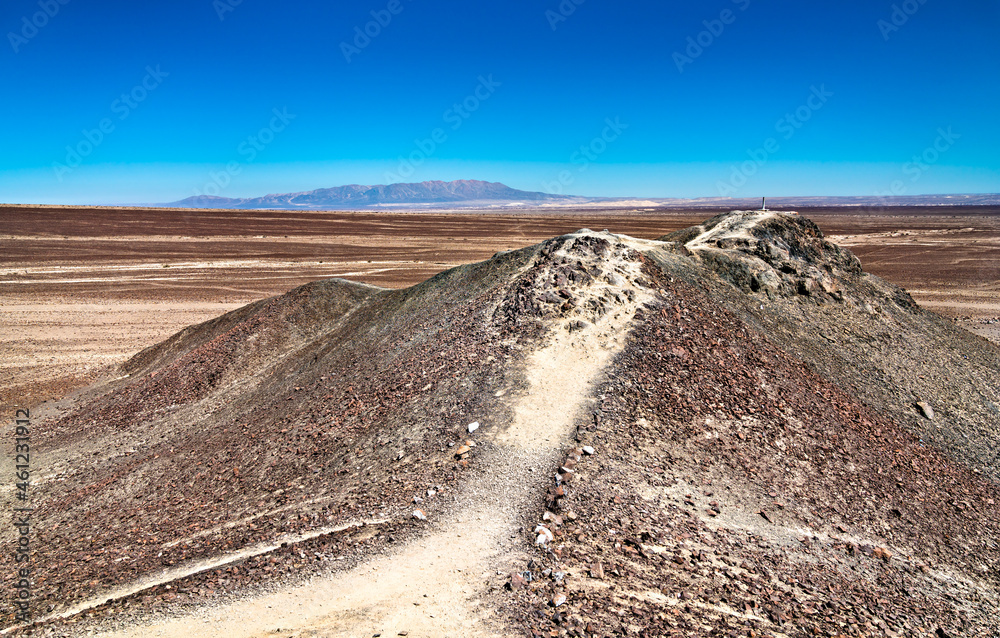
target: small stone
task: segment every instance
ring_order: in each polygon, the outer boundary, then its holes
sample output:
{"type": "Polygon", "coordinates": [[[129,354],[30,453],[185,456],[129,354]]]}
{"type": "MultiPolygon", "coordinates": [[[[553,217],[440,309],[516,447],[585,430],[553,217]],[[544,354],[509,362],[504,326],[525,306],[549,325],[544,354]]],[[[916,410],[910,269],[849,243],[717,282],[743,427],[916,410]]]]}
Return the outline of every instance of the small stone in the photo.
{"type": "Polygon", "coordinates": [[[872,557],[875,558],[880,559],[887,563],[890,561],[893,555],[889,550],[882,548],[874,548],[872,551],[872,557]]]}
{"type": "Polygon", "coordinates": [[[583,446],[582,450],[584,454],[589,455],[593,455],[595,454],[595,450],[593,447],[589,446],[583,446]]]}
{"type": "Polygon", "coordinates": [[[590,567],[589,574],[591,578],[600,579],[604,579],[604,571],[602,563],[598,562],[591,565],[590,567]]]}
{"type": "Polygon", "coordinates": [[[475,421],[469,424],[468,423],[467,429],[470,434],[476,431],[480,426],[479,421],[475,421]]]}
{"type": "Polygon", "coordinates": [[[934,420],[934,411],[932,407],[927,403],[919,400],[916,404],[922,415],[929,420],[934,420]]]}
{"type": "Polygon", "coordinates": [[[558,607],[566,603],[566,596],[562,594],[557,594],[552,598],[552,603],[554,607],[558,607]]]}
{"type": "Polygon", "coordinates": [[[534,531],[538,535],[536,539],[536,545],[543,545],[554,540],[554,535],[545,525],[538,525],[534,531]]]}
{"type": "Polygon", "coordinates": [[[510,575],[510,581],[509,583],[510,589],[522,589],[528,586],[528,581],[519,573],[515,572],[510,575]]]}
{"type": "Polygon", "coordinates": [[[463,445],[455,451],[455,457],[461,457],[467,454],[471,451],[471,447],[467,445],[463,445]]]}
{"type": "Polygon", "coordinates": [[[412,516],[417,519],[423,521],[427,520],[426,514],[423,510],[419,509],[414,509],[412,516]]]}

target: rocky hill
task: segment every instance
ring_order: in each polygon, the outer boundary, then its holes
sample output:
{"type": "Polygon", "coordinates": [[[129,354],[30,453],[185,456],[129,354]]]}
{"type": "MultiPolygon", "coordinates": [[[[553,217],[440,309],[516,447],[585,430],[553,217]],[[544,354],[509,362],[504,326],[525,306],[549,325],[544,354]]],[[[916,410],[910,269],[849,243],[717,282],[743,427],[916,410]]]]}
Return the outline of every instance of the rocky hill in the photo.
{"type": "Polygon", "coordinates": [[[1000,522],[996,501],[1000,469],[1000,349],[915,305],[905,291],[864,272],[853,254],[828,242],[813,223],[793,213],[736,211],[651,242],[588,229],[446,272],[408,290],[383,290],[339,280],[319,281],[185,330],[125,363],[118,378],[90,390],[63,414],[38,425],[34,605],[43,625],[17,633],[81,634],[96,628],[111,635],[344,636],[997,636],[1000,522]],[[290,599],[299,604],[284,617],[277,610],[290,599]]]}

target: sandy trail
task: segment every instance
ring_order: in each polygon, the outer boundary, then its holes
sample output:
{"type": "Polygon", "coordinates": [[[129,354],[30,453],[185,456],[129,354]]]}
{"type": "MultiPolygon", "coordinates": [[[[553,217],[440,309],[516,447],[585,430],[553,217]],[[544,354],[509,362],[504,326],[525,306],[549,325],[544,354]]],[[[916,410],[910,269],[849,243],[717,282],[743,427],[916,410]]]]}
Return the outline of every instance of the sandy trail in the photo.
{"type": "MultiPolygon", "coordinates": [[[[429,519],[430,532],[391,555],[378,557],[348,571],[235,602],[198,609],[185,616],[101,634],[117,638],[212,636],[251,638],[278,635],[340,637],[409,635],[414,638],[492,638],[505,635],[496,628],[482,600],[490,584],[503,581],[499,576],[515,568],[516,549],[531,530],[524,528],[523,512],[538,488],[552,479],[546,475],[571,440],[577,418],[589,403],[590,391],[615,353],[623,347],[625,333],[637,309],[650,297],[635,281],[641,278],[638,261],[622,260],[616,267],[637,294],[585,328],[571,332],[566,329],[569,318],[556,325],[548,344],[528,357],[527,389],[516,401],[513,421],[474,463],[481,469],[478,480],[465,481],[448,513],[429,519]]],[[[580,293],[585,296],[600,296],[615,287],[596,282],[580,293]]]]}

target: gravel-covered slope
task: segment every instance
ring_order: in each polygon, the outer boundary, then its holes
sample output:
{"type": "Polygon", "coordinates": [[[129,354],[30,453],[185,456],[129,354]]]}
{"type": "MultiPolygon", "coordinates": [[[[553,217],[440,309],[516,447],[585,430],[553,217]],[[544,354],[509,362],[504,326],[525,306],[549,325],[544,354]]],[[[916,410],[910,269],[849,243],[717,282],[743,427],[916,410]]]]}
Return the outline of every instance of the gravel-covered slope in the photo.
{"type": "Polygon", "coordinates": [[[456,268],[406,291],[384,291],[341,281],[317,282],[189,329],[124,364],[130,375],[60,420],[39,427],[38,455],[49,461],[36,485],[35,603],[56,613],[153,572],[288,536],[359,522],[400,517],[413,494],[458,480],[459,469],[447,444],[458,442],[467,423],[485,413],[484,430],[504,421],[506,407],[495,391],[519,385],[519,361],[541,330],[517,293],[520,271],[531,265],[536,249],[502,255],[487,263],[456,268]]]}
{"type": "Polygon", "coordinates": [[[996,484],[914,437],[885,411],[870,408],[775,345],[771,339],[677,276],[688,271],[683,259],[661,254],[647,270],[662,294],[646,308],[624,352],[615,360],[599,393],[600,405],[581,426],[581,444],[593,448],[593,456],[571,449],[561,473],[563,496],[538,501],[551,513],[556,540],[512,577],[507,617],[527,636],[995,636],[997,629],[1000,535],[996,484]]]}
{"type": "Polygon", "coordinates": [[[851,253],[827,241],[813,222],[794,214],[753,212],[720,215],[697,227],[665,236],[664,240],[683,240],[673,248],[691,255],[694,269],[686,261],[678,270],[688,281],[706,289],[712,299],[735,313],[789,353],[807,363],[812,370],[835,383],[878,412],[884,412],[913,433],[960,462],[1000,482],[1000,350],[994,343],[959,328],[951,321],[917,306],[903,289],[865,272],[851,253]],[[932,419],[921,406],[930,406],[932,419]]]}

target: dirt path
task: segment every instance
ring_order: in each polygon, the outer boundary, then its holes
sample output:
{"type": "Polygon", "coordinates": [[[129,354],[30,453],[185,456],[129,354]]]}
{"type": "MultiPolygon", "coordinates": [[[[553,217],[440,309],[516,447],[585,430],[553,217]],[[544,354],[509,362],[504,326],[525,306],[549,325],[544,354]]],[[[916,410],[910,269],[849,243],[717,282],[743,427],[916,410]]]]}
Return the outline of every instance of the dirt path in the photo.
{"type": "Polygon", "coordinates": [[[479,474],[463,484],[450,511],[428,521],[429,532],[392,555],[379,557],[346,572],[223,605],[204,607],[185,616],[103,634],[117,638],[211,636],[250,638],[278,635],[340,637],[409,635],[414,638],[491,638],[505,635],[495,628],[488,611],[494,607],[481,602],[491,583],[498,586],[522,559],[517,549],[532,529],[525,529],[524,511],[533,505],[531,498],[552,479],[547,475],[571,440],[577,418],[589,405],[591,388],[615,353],[623,347],[625,334],[638,307],[650,296],[635,281],[642,278],[638,263],[621,243],[613,261],[600,263],[615,283],[600,279],[577,291],[581,308],[591,299],[608,299],[610,293],[619,295],[609,311],[570,333],[570,316],[555,325],[548,344],[528,357],[527,390],[515,400],[513,423],[482,449],[489,450],[474,461],[479,474]],[[632,295],[621,295],[623,279],[632,295]]]}

